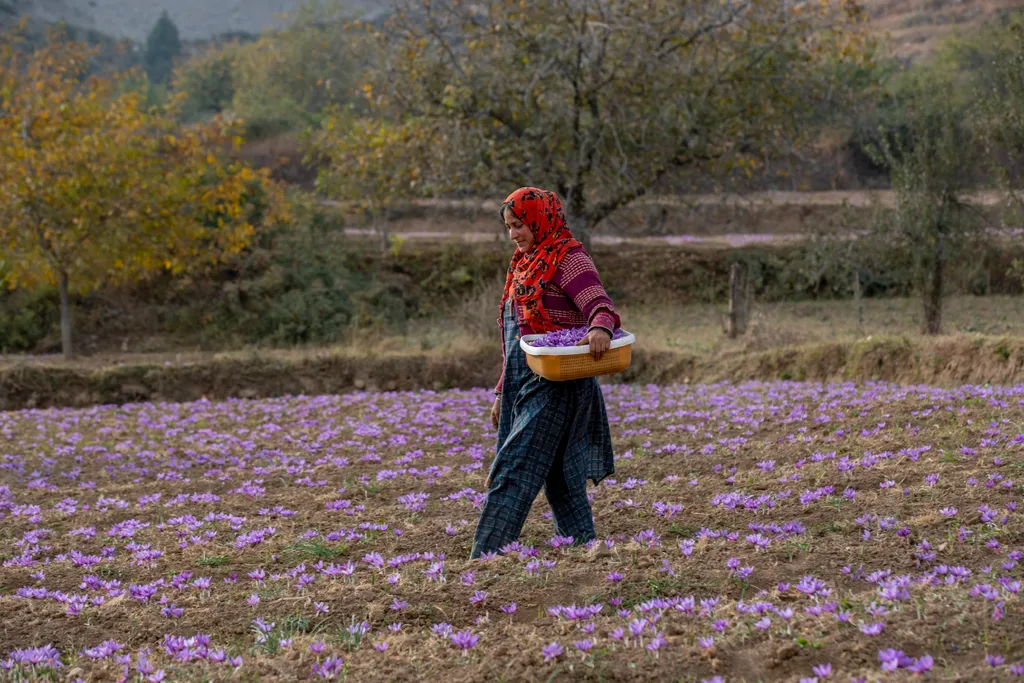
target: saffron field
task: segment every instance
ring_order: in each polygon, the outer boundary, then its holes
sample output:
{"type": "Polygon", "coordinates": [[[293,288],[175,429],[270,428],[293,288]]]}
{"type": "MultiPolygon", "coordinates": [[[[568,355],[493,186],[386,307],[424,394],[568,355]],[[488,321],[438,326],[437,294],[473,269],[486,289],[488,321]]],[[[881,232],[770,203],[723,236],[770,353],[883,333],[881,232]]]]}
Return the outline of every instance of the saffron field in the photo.
{"type": "Polygon", "coordinates": [[[749,681],[1009,680],[1024,673],[1024,610],[1021,603],[1024,388],[754,383],[742,385],[604,386],[617,456],[617,473],[590,491],[599,539],[584,548],[556,536],[542,495],[520,539],[501,555],[470,562],[468,554],[496,437],[487,417],[489,390],[371,394],[0,413],[0,677],[12,680],[362,680],[533,681],[588,680],[749,681]]]}

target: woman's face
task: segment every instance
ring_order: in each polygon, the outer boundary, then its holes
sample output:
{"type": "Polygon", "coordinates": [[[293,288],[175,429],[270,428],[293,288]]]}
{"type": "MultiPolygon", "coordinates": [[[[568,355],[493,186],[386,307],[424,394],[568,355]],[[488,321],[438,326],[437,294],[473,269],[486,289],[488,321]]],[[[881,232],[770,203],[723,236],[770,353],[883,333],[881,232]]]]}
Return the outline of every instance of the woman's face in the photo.
{"type": "Polygon", "coordinates": [[[524,253],[529,251],[533,248],[535,243],[533,234],[530,229],[521,222],[508,208],[503,213],[503,218],[511,240],[516,244],[519,251],[524,253]]]}

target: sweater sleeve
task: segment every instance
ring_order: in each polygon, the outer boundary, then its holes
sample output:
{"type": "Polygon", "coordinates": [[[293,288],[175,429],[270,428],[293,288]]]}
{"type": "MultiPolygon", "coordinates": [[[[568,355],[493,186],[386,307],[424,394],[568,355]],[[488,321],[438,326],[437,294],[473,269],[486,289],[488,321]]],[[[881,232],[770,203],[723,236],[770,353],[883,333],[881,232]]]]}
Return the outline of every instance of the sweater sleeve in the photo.
{"type": "Polygon", "coordinates": [[[621,326],[620,316],[615,312],[614,305],[603,286],[596,268],[590,256],[580,248],[566,254],[556,274],[555,282],[572,300],[576,306],[587,318],[589,328],[603,328],[611,335],[621,326]]]}

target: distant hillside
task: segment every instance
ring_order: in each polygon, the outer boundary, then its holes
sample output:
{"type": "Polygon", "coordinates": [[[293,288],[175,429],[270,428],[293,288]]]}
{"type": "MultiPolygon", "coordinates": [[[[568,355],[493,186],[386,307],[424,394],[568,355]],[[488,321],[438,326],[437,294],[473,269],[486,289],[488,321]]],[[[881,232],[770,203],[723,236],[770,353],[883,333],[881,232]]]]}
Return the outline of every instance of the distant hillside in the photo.
{"type": "MultiPolygon", "coordinates": [[[[225,33],[240,32],[258,34],[264,29],[287,24],[287,15],[302,4],[301,0],[0,0],[0,23],[8,16],[28,14],[32,18],[47,22],[64,20],[73,25],[140,42],[144,40],[162,12],[166,10],[185,40],[201,40],[225,33]]],[[[360,16],[375,13],[381,7],[376,0],[344,0],[344,5],[360,16]]]]}
{"type": "Polygon", "coordinates": [[[878,35],[887,35],[895,54],[907,60],[915,61],[930,54],[941,40],[952,32],[964,30],[996,17],[999,13],[1011,9],[1024,9],[1024,3],[1020,0],[863,0],[871,18],[871,25],[878,35]]]}
{"type": "MultiPolygon", "coordinates": [[[[12,15],[28,14],[32,17],[47,22],[63,19],[72,25],[142,42],[162,12],[166,10],[179,28],[184,40],[201,41],[221,34],[234,32],[256,34],[267,28],[284,25],[287,21],[284,15],[295,10],[303,0],[0,0],[0,26],[12,15]]],[[[1024,6],[1023,0],[862,0],[868,9],[874,29],[880,34],[890,36],[894,52],[910,61],[930,54],[940,39],[956,28],[975,25],[1005,9],[1024,6]]],[[[361,16],[380,14],[387,0],[342,0],[344,6],[361,16]]]]}

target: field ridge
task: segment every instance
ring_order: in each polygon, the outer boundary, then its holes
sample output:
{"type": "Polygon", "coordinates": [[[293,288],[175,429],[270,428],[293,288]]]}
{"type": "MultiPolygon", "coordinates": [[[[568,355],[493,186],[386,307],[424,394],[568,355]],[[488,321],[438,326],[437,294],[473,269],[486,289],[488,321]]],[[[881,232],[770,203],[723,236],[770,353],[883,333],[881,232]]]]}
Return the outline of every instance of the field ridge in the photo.
{"type": "MultiPolygon", "coordinates": [[[[485,344],[462,350],[364,354],[327,350],[308,352],[286,351],[244,352],[203,356],[181,361],[128,360],[118,365],[81,366],[54,361],[50,363],[27,361],[0,367],[0,410],[51,407],[78,407],[119,403],[267,398],[291,395],[344,394],[365,391],[401,391],[488,387],[495,383],[500,367],[500,354],[496,345],[485,344]]],[[[827,382],[882,381],[943,386],[990,384],[1008,385],[1024,381],[1024,338],[960,334],[927,339],[912,339],[902,336],[865,338],[854,342],[832,342],[786,346],[754,353],[736,351],[710,355],[664,350],[635,349],[631,368],[607,381],[646,384],[729,382],[789,380],[827,382]]]]}

